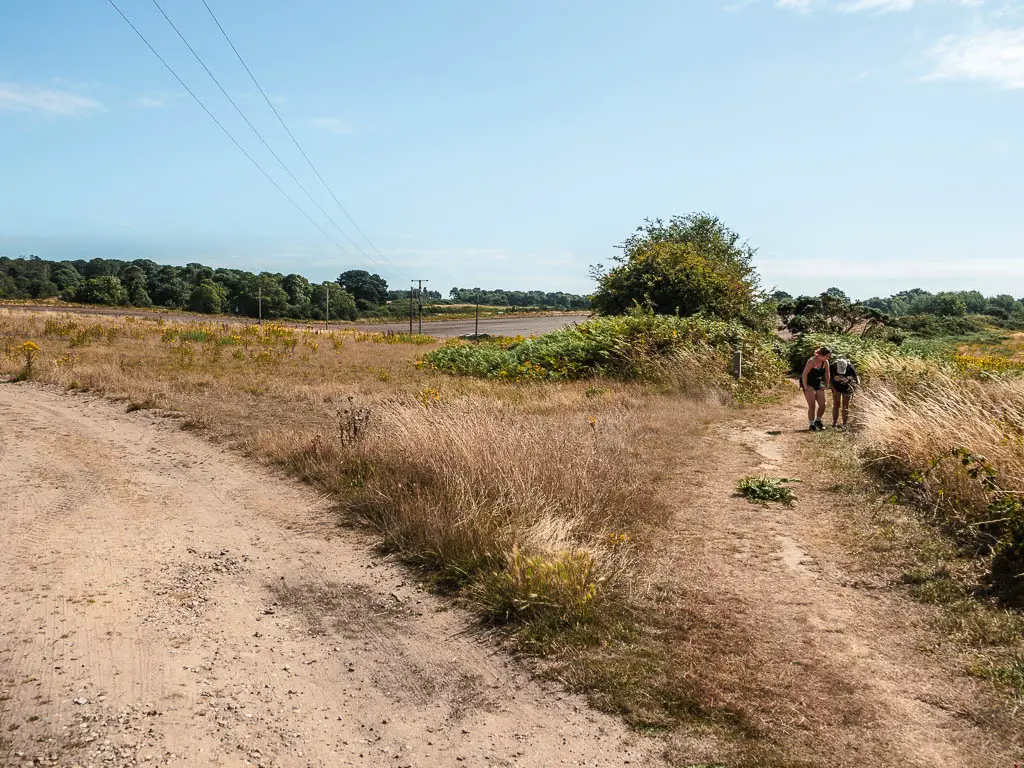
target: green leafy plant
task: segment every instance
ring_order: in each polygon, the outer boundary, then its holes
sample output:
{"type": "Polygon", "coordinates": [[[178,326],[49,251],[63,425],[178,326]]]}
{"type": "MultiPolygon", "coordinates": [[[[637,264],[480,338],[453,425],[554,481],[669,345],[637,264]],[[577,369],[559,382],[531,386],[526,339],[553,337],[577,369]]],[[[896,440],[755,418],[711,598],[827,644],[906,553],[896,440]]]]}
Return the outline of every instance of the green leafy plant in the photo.
{"type": "Polygon", "coordinates": [[[776,478],[765,475],[757,476],[748,476],[740,480],[737,486],[738,493],[752,502],[764,503],[777,502],[787,505],[791,504],[797,499],[789,484],[801,481],[795,478],[776,478]]]}
{"type": "Polygon", "coordinates": [[[624,380],[638,380],[670,384],[680,389],[728,391],[742,401],[772,389],[780,380],[785,365],[773,347],[773,337],[747,328],[740,323],[694,317],[662,316],[639,310],[626,315],[599,318],[534,338],[499,339],[481,343],[451,342],[426,354],[421,362],[431,368],[452,374],[513,381],[576,380],[599,376],[624,380]],[[744,377],[738,381],[730,375],[733,350],[741,350],[744,362],[744,377]]]}

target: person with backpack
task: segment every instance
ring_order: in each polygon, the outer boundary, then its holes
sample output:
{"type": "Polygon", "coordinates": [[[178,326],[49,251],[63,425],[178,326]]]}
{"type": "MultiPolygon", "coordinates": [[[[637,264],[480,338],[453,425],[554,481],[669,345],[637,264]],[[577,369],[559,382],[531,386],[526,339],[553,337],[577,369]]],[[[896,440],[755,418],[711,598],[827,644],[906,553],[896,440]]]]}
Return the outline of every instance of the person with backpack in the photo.
{"type": "Polygon", "coordinates": [[[825,429],[822,419],[826,409],[826,390],[831,387],[831,373],[829,363],[832,352],[828,347],[824,346],[818,348],[805,365],[801,375],[800,384],[808,405],[809,431],[816,431],[825,429]]]}
{"type": "Polygon", "coordinates": [[[850,402],[853,394],[859,383],[859,379],[856,369],[850,361],[841,357],[830,364],[830,374],[832,394],[832,427],[837,428],[841,411],[843,429],[847,426],[850,402]]]}

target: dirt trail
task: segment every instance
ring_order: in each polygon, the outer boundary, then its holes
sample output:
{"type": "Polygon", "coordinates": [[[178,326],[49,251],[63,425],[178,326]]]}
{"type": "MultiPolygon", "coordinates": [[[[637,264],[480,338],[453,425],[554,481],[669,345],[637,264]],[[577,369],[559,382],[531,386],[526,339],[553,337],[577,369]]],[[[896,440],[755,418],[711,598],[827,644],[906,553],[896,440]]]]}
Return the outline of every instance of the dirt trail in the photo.
{"type": "MultiPolygon", "coordinates": [[[[664,743],[630,734],[617,720],[594,713],[579,700],[531,680],[526,670],[470,635],[465,616],[417,588],[400,569],[370,555],[369,543],[336,525],[325,501],[146,412],[127,414],[111,403],[19,385],[0,387],[0,765],[163,766],[440,766],[659,765],[664,743]]],[[[694,677],[709,675],[722,706],[755,712],[753,726],[778,738],[798,761],[831,766],[1004,768],[1024,756],[1021,744],[1008,744],[986,686],[967,676],[930,627],[931,610],[889,590],[851,555],[849,527],[858,521],[827,481],[816,481],[798,459],[812,435],[798,431],[803,405],[796,399],[722,423],[679,469],[669,489],[681,502],[665,545],[664,583],[689,612],[694,677]],[[732,495],[738,478],[758,471],[803,479],[794,507],[752,505],[732,495]]],[[[667,737],[673,764],[716,763],[723,750],[699,728],[667,737]]]]}
{"type": "MultiPolygon", "coordinates": [[[[850,525],[868,525],[868,511],[852,509],[828,477],[818,477],[799,459],[815,436],[797,428],[806,420],[804,400],[798,395],[784,405],[758,410],[715,427],[712,437],[714,463],[705,458],[679,472],[681,506],[666,546],[667,563],[680,593],[720,614],[730,604],[730,619],[713,642],[721,648],[733,643],[741,647],[723,651],[719,664],[736,666],[722,675],[747,699],[740,706],[761,711],[761,727],[780,737],[795,758],[827,766],[1011,767],[1024,756],[1024,738],[1008,744],[1008,718],[989,688],[963,673],[963,664],[931,626],[934,609],[916,603],[885,584],[852,554],[850,525]],[[802,479],[794,506],[752,504],[733,493],[739,478],[758,473],[802,479]]],[[[699,743],[682,734],[674,738],[676,754],[690,754],[699,743]]]]}
{"type": "Polygon", "coordinates": [[[580,700],[530,680],[525,670],[470,635],[465,617],[410,583],[402,570],[374,557],[355,533],[338,529],[324,503],[302,487],[272,476],[157,417],[89,398],[0,384],[0,527],[0,764],[81,766],[517,766],[657,764],[658,743],[632,735],[615,719],[592,713],[580,700]]]}

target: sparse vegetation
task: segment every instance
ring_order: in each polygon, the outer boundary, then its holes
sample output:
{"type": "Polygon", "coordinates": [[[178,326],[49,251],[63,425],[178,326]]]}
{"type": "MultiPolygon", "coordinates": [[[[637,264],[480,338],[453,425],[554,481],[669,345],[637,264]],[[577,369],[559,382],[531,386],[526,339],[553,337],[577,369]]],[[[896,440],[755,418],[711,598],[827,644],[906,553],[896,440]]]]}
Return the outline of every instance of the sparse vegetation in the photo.
{"type": "Polygon", "coordinates": [[[891,480],[874,472],[864,473],[862,449],[836,433],[824,433],[815,440],[815,450],[807,458],[838,482],[852,509],[871,510],[863,521],[851,521],[851,534],[858,542],[868,564],[921,602],[936,606],[935,627],[961,651],[962,667],[970,673],[995,682],[1015,697],[1024,697],[1024,687],[1014,684],[1013,666],[1024,652],[1024,617],[1018,610],[1006,609],[985,585],[987,561],[970,548],[964,548],[944,524],[932,514],[922,514],[921,497],[892,493],[891,480]]]}
{"type": "MultiPolygon", "coordinates": [[[[122,399],[128,410],[155,408],[304,479],[331,494],[347,519],[376,531],[382,547],[476,610],[487,624],[504,628],[523,650],[560,655],[619,635],[624,616],[640,604],[651,539],[667,520],[668,510],[658,491],[658,476],[667,468],[656,447],[665,439],[697,434],[720,408],[696,380],[687,394],[666,395],[608,378],[578,382],[557,380],[544,385],[443,376],[414,361],[420,353],[441,346],[429,337],[291,328],[269,322],[261,326],[42,316],[0,311],[0,334],[5,339],[33,336],[46,342],[36,365],[39,380],[122,399]]],[[[5,358],[0,373],[15,374],[14,359],[5,358]]]]}

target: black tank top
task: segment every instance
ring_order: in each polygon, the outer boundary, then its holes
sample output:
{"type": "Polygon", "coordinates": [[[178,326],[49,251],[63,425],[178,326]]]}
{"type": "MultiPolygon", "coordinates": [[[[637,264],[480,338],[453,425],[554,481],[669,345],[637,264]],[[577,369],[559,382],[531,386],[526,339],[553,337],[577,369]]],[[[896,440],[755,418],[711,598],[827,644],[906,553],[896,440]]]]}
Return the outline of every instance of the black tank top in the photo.
{"type": "Polygon", "coordinates": [[[807,379],[808,386],[815,389],[820,387],[825,381],[825,371],[824,364],[814,367],[808,372],[807,379]]]}

